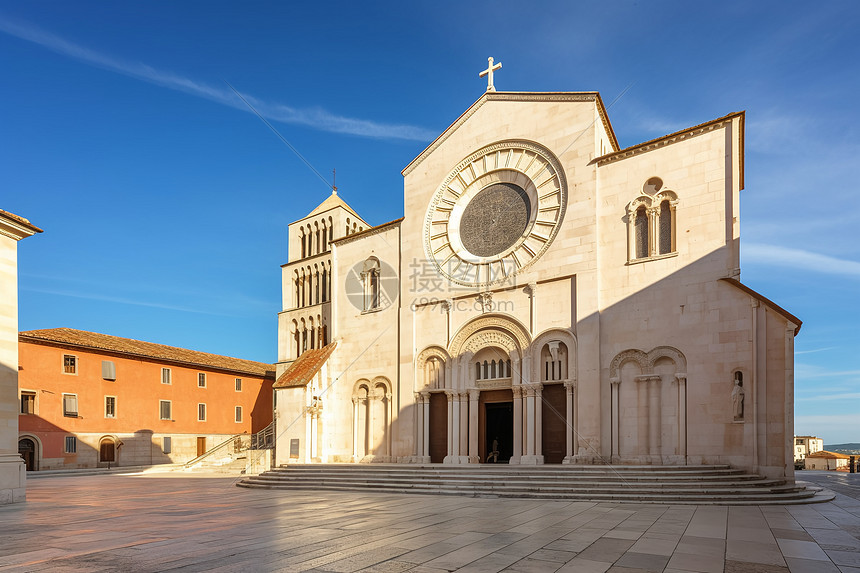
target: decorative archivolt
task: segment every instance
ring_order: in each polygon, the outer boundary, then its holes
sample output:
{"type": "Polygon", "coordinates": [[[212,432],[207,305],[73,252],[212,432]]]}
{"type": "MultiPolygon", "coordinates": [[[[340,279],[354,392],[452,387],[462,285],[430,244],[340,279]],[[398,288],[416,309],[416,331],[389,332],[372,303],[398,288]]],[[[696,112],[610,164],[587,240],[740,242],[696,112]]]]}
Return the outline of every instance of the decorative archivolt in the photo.
{"type": "Polygon", "coordinates": [[[447,363],[450,361],[450,357],[445,349],[439,346],[430,346],[422,350],[419,354],[416,360],[416,371],[422,371],[428,359],[435,358],[433,357],[440,359],[443,363],[447,363]]]}
{"type": "MultiPolygon", "coordinates": [[[[450,356],[457,356],[468,350],[467,346],[474,349],[479,342],[488,338],[471,340],[474,335],[482,331],[488,331],[480,334],[497,334],[502,335],[493,338],[495,345],[499,345],[510,351],[517,350],[521,356],[523,350],[529,347],[531,339],[527,330],[521,323],[509,316],[498,314],[486,314],[466,324],[456,333],[448,347],[450,356]]],[[[478,350],[484,346],[477,346],[478,350]]]]}
{"type": "Polygon", "coordinates": [[[380,376],[376,376],[372,381],[365,378],[359,380],[355,383],[352,395],[354,399],[363,399],[367,398],[374,399],[380,399],[391,395],[391,383],[386,377],[380,376]]]}
{"type": "Polygon", "coordinates": [[[659,346],[646,353],[646,352],[636,349],[630,349],[623,351],[617,355],[613,359],[610,365],[610,380],[619,378],[619,370],[624,363],[631,361],[637,364],[642,374],[652,374],[654,371],[654,366],[657,361],[662,358],[666,358],[672,360],[676,366],[677,371],[681,373],[686,373],[687,369],[686,359],[682,352],[673,347],[667,346],[659,346]]]}
{"type": "Polygon", "coordinates": [[[643,194],[638,196],[629,203],[626,208],[627,214],[631,215],[637,211],[640,207],[644,207],[648,211],[658,210],[663,201],[668,200],[673,207],[678,202],[678,197],[676,193],[667,189],[659,192],[652,196],[643,194]]]}
{"type": "Polygon", "coordinates": [[[492,347],[499,347],[510,353],[518,351],[518,346],[512,337],[503,332],[495,330],[488,330],[479,332],[470,337],[463,346],[462,352],[468,352],[474,354],[483,348],[492,347]]]}
{"type": "Polygon", "coordinates": [[[534,351],[532,365],[532,380],[541,380],[541,368],[544,368],[541,357],[544,347],[553,342],[562,342],[567,349],[566,366],[564,370],[566,378],[576,380],[576,346],[577,344],[575,336],[567,329],[554,328],[544,331],[536,337],[532,345],[534,351]]]}

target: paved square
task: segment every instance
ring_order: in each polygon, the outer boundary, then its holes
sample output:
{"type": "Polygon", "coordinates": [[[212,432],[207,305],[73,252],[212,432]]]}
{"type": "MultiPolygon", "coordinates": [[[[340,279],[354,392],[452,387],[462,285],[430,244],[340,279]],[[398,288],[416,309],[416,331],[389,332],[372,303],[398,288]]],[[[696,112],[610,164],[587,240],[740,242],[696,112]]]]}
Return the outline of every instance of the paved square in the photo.
{"type": "Polygon", "coordinates": [[[0,571],[185,571],[252,572],[259,571],[394,572],[437,573],[445,571],[626,572],[860,572],[860,480],[857,475],[804,472],[800,477],[821,482],[839,492],[835,501],[816,505],[739,507],[642,505],[345,492],[266,491],[237,488],[232,478],[166,473],[135,475],[69,476],[32,479],[28,482],[28,503],[0,507],[0,571]]]}

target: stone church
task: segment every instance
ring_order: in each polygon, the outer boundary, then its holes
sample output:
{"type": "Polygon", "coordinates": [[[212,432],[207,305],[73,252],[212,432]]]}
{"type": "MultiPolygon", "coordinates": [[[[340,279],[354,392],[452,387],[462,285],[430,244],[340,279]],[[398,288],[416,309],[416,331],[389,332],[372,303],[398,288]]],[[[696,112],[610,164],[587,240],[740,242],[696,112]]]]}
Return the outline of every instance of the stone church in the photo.
{"type": "Polygon", "coordinates": [[[733,113],[669,135],[621,149],[598,92],[544,93],[499,92],[489,89],[403,170],[405,217],[372,227],[335,192],[312,212],[289,226],[288,262],[282,266],[282,310],[279,314],[279,358],[275,390],[277,437],[276,463],[346,462],[564,464],[727,464],[772,477],[792,477],[794,339],[802,322],[740,281],[739,193],[744,187],[744,112],[733,113]]]}

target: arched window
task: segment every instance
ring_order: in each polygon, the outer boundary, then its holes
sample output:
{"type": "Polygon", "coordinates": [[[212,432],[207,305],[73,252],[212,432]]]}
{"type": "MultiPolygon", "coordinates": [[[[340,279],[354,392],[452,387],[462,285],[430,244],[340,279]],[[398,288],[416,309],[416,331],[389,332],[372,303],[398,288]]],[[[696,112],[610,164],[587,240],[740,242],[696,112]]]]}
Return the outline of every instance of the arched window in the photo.
{"type": "Polygon", "coordinates": [[[644,258],[649,256],[649,223],[647,210],[643,205],[636,210],[634,227],[635,231],[635,254],[636,258],[644,258]]]}
{"type": "Polygon", "coordinates": [[[306,303],[305,293],[306,289],[305,281],[306,283],[306,277],[303,269],[300,281],[301,283],[301,295],[299,303],[299,307],[304,307],[306,303]]]}
{"type": "Polygon", "coordinates": [[[301,352],[300,334],[299,327],[297,321],[293,320],[293,332],[295,351],[295,356],[297,359],[301,352]]]}
{"type": "Polygon", "coordinates": [[[306,253],[306,237],[303,229],[302,228],[300,237],[301,247],[301,258],[305,258],[307,256],[306,253]]]}
{"type": "Polygon", "coordinates": [[[489,373],[489,367],[488,363],[485,359],[483,362],[483,379],[488,379],[490,378],[489,373]]]}
{"type": "Polygon", "coordinates": [[[333,240],[333,224],[332,219],[330,216],[328,219],[328,237],[329,245],[333,240]]]}
{"type": "Polygon", "coordinates": [[[315,272],[315,282],[314,286],[315,290],[315,303],[321,303],[320,295],[321,297],[320,288],[320,274],[317,269],[315,272]]]}
{"type": "Polygon", "coordinates": [[[326,302],[328,299],[327,293],[328,291],[328,272],[325,266],[323,266],[322,275],[322,283],[321,287],[322,297],[322,302],[326,302]]]}
{"type": "Polygon", "coordinates": [[[300,305],[300,281],[299,276],[297,271],[294,278],[295,294],[295,306],[297,309],[300,305]]]}
{"type": "Polygon", "coordinates": [[[659,220],[659,254],[667,254],[673,252],[672,237],[673,236],[672,229],[673,225],[672,218],[672,210],[669,200],[665,200],[660,203],[659,220]]]}
{"type": "Polygon", "coordinates": [[[364,286],[364,311],[376,309],[380,307],[380,264],[378,259],[371,257],[365,261],[361,275],[364,286]]]}
{"type": "Polygon", "coordinates": [[[323,220],[321,230],[322,228],[322,251],[327,253],[328,249],[328,234],[325,220],[323,220]]]}
{"type": "Polygon", "coordinates": [[[350,233],[350,220],[348,217],[346,220],[346,227],[345,234],[347,237],[350,233]]]}
{"type": "Polygon", "coordinates": [[[304,353],[307,349],[307,329],[306,324],[304,318],[301,321],[301,342],[302,340],[301,349],[301,353],[304,353]]]}
{"type": "Polygon", "coordinates": [[[476,378],[477,380],[481,380],[482,378],[481,374],[482,374],[481,370],[481,366],[480,362],[475,364],[476,368],[476,378]]]}
{"type": "Polygon", "coordinates": [[[550,341],[541,348],[541,363],[542,367],[541,371],[542,381],[559,381],[567,379],[567,368],[568,350],[566,345],[560,341],[550,341]]]}
{"type": "Polygon", "coordinates": [[[316,334],[314,320],[313,318],[309,318],[309,348],[312,349],[316,348],[315,342],[315,338],[316,334]]]}
{"type": "Polygon", "coordinates": [[[321,238],[320,231],[318,223],[314,223],[315,229],[314,235],[315,237],[315,252],[320,254],[321,250],[321,238]]]}

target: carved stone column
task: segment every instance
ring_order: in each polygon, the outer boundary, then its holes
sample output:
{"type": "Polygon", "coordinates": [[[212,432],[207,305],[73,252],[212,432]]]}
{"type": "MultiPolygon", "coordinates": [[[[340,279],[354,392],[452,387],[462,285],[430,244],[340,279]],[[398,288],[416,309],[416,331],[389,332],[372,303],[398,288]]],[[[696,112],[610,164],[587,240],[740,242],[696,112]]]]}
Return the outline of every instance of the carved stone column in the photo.
{"type": "Polygon", "coordinates": [[[470,416],[469,407],[469,399],[468,392],[459,392],[460,412],[460,427],[459,434],[460,442],[458,450],[458,454],[460,458],[459,463],[469,463],[468,447],[469,443],[469,420],[470,416]]]}
{"type": "Polygon", "coordinates": [[[443,459],[443,463],[452,463],[453,447],[453,422],[454,418],[453,407],[453,391],[447,389],[445,393],[447,400],[447,452],[445,458],[443,459]]]}
{"type": "Polygon", "coordinates": [[[521,459],[521,463],[526,464],[536,464],[535,447],[536,443],[535,436],[535,422],[536,418],[535,407],[535,389],[530,385],[524,387],[526,398],[525,410],[526,414],[525,432],[526,438],[526,455],[521,459]]]}
{"type": "Polygon", "coordinates": [[[639,463],[644,463],[649,459],[650,453],[650,448],[649,429],[650,431],[649,390],[648,381],[651,377],[648,375],[635,376],[637,395],[637,409],[638,413],[637,426],[637,448],[636,452],[639,463]]]}
{"type": "Polygon", "coordinates": [[[356,397],[352,398],[353,408],[353,462],[359,462],[358,456],[359,454],[358,443],[360,438],[359,427],[359,407],[360,399],[356,397]]]}
{"type": "Polygon", "coordinates": [[[452,456],[452,463],[459,463],[460,449],[461,442],[460,438],[461,428],[461,396],[459,392],[453,392],[451,396],[453,417],[451,425],[453,430],[451,458],[452,456]]]}
{"type": "Polygon", "coordinates": [[[430,398],[429,394],[422,394],[423,426],[423,437],[422,456],[421,463],[430,463],[430,451],[429,447],[430,433],[429,429],[430,417],[430,398]]]}
{"type": "Polygon", "coordinates": [[[417,459],[423,456],[422,447],[423,449],[423,419],[422,396],[421,394],[416,392],[414,395],[415,419],[415,430],[414,437],[415,443],[414,456],[417,459]]]}
{"type": "Polygon", "coordinates": [[[519,464],[522,456],[523,444],[522,395],[522,387],[518,385],[512,386],[513,400],[513,454],[509,463],[512,464],[519,464]]]}
{"type": "Polygon", "coordinates": [[[469,442],[468,449],[469,463],[480,463],[479,450],[479,442],[478,438],[479,434],[478,428],[479,420],[479,398],[480,390],[473,388],[468,390],[469,402],[469,442]]]}
{"type": "Polygon", "coordinates": [[[687,428],[686,385],[686,373],[679,373],[674,376],[678,382],[678,453],[682,458],[684,464],[687,464],[687,428]]]}
{"type": "Polygon", "coordinates": [[[648,382],[649,396],[649,449],[650,459],[652,463],[662,463],[661,426],[661,376],[654,375],[650,377],[648,382]]]}
{"type": "Polygon", "coordinates": [[[542,403],[543,405],[542,392],[543,387],[541,383],[534,386],[535,402],[535,422],[534,426],[535,430],[535,455],[540,461],[537,463],[543,463],[542,444],[542,403]]]}
{"type": "Polygon", "coordinates": [[[575,381],[566,381],[564,385],[566,392],[566,455],[562,463],[572,463],[575,449],[575,436],[577,435],[574,416],[574,404],[576,385],[575,381]]]}
{"type": "Polygon", "coordinates": [[[621,381],[620,377],[610,378],[611,388],[611,450],[610,461],[615,462],[620,455],[619,446],[619,432],[620,428],[619,411],[619,386],[621,381]]]}
{"type": "Polygon", "coordinates": [[[536,305],[536,301],[537,283],[535,282],[528,283],[528,287],[530,298],[530,315],[529,330],[531,335],[534,335],[536,330],[536,314],[537,310],[536,305]]]}

